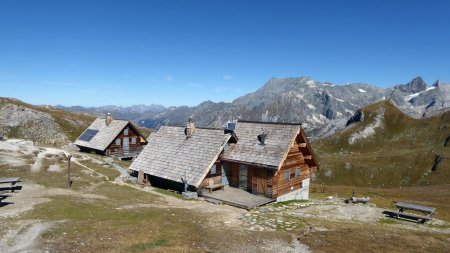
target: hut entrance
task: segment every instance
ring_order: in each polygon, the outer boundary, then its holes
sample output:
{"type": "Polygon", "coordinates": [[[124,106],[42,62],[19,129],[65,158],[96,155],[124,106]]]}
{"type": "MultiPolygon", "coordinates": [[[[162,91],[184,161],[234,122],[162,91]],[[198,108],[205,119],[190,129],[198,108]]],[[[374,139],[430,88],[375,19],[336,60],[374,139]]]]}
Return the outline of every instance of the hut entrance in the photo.
{"type": "Polygon", "coordinates": [[[257,190],[257,194],[260,195],[265,195],[266,191],[266,171],[262,169],[258,169],[254,170],[256,172],[257,190]]]}
{"type": "Polygon", "coordinates": [[[247,189],[248,181],[248,169],[246,165],[240,165],[239,172],[239,188],[243,189],[247,189]]]}

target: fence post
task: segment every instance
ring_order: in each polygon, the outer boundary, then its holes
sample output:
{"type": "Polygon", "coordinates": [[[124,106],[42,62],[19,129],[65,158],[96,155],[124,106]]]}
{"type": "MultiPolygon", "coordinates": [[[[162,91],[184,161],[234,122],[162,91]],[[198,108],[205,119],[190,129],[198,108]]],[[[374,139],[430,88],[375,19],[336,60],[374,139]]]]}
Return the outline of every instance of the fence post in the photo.
{"type": "Polygon", "coordinates": [[[71,170],[70,172],[71,168],[71,161],[72,155],[68,155],[68,171],[67,186],[69,188],[71,188],[71,170]]]}

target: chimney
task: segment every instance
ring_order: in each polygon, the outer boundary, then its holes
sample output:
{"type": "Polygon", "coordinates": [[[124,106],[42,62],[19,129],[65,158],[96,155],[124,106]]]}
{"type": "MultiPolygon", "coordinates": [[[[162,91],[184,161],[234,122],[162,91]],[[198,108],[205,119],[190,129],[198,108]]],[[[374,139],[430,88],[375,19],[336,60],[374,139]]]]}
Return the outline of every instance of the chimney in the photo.
{"type": "Polygon", "coordinates": [[[109,126],[110,124],[113,120],[113,119],[110,113],[107,113],[106,119],[105,122],[106,126],[109,126]]]}
{"type": "Polygon", "coordinates": [[[190,116],[187,124],[185,130],[186,139],[189,139],[193,134],[195,130],[195,124],[192,116],[190,116]]]}
{"type": "Polygon", "coordinates": [[[267,139],[267,134],[265,129],[263,128],[261,128],[262,133],[261,134],[257,136],[257,138],[260,143],[260,145],[265,145],[265,143],[267,139]]]}

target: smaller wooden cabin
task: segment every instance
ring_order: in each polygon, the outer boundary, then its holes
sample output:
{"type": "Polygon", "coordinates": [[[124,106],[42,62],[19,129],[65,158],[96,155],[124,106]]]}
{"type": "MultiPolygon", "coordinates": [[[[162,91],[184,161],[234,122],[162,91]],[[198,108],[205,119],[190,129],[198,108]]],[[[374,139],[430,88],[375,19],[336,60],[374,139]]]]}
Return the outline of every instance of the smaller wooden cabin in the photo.
{"type": "Polygon", "coordinates": [[[82,152],[94,152],[103,155],[113,155],[121,159],[136,157],[147,143],[148,143],[146,139],[134,125],[130,121],[113,119],[109,113],[105,118],[97,118],[78,138],[74,143],[74,144],[78,146],[82,152]]]}

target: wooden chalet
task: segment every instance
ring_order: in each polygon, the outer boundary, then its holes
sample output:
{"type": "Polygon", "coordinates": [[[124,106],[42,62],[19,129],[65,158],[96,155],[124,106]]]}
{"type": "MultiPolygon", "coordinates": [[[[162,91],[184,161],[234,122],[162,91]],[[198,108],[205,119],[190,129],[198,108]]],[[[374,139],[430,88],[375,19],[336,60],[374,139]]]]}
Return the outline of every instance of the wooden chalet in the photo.
{"type": "Polygon", "coordinates": [[[76,145],[84,152],[94,152],[98,154],[115,156],[121,159],[136,157],[147,143],[146,139],[134,125],[130,121],[113,119],[109,113],[105,118],[97,118],[78,138],[74,143],[76,145]]]}
{"type": "Polygon", "coordinates": [[[216,129],[196,128],[191,118],[186,127],[174,127],[164,126],[156,133],[150,136],[149,143],[131,165],[130,169],[136,172],[142,171],[147,175],[152,185],[165,188],[183,189],[183,182],[187,182],[192,190],[200,191],[224,188],[225,193],[229,188],[241,189],[252,194],[262,196],[270,201],[283,201],[295,199],[309,199],[309,183],[311,171],[318,168],[313,152],[303,131],[299,124],[291,124],[239,121],[233,124],[234,129],[216,129]]]}
{"type": "Polygon", "coordinates": [[[226,147],[220,159],[223,173],[222,182],[231,186],[244,189],[254,194],[263,195],[269,198],[279,201],[284,201],[296,199],[309,199],[309,186],[311,171],[317,169],[318,164],[314,156],[312,149],[300,124],[239,121],[235,125],[234,132],[239,139],[239,141],[226,147]]]}
{"type": "Polygon", "coordinates": [[[162,126],[157,132],[152,134],[149,138],[149,143],[131,165],[130,170],[138,172],[142,170],[150,180],[150,184],[164,188],[172,188],[181,191],[184,186],[183,180],[187,182],[191,188],[196,189],[201,188],[202,183],[216,163],[225,146],[230,142],[235,142],[235,136],[231,133],[225,134],[223,129],[218,129],[196,128],[191,118],[187,127],[162,126]]]}

